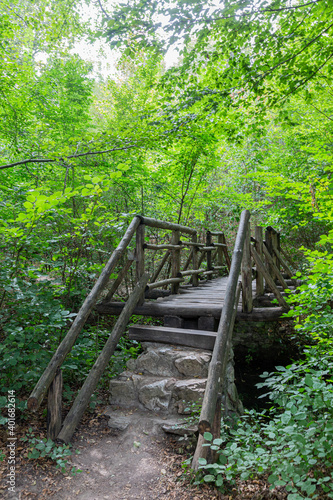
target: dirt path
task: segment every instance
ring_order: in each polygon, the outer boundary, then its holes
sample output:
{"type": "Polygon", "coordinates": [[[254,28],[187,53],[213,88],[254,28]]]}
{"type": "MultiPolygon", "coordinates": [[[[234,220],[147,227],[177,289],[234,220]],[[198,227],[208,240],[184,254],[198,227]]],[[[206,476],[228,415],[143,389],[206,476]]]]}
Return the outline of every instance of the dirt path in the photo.
{"type": "MultiPolygon", "coordinates": [[[[175,452],[175,440],[170,446],[170,440],[161,427],[165,420],[151,413],[136,410],[124,412],[112,412],[113,429],[109,425],[109,411],[80,425],[73,438],[73,450],[78,450],[80,454],[72,454],[71,465],[83,471],[74,475],[60,473],[49,460],[41,461],[25,460],[25,450],[18,466],[15,494],[8,494],[5,487],[5,470],[2,466],[2,478],[0,486],[0,498],[15,500],[31,499],[40,500],[51,498],[58,500],[131,500],[153,500],[158,499],[201,500],[224,498],[207,487],[200,489],[182,481],[182,472],[181,463],[185,456],[175,452]],[[119,427],[127,427],[121,431],[119,427]]],[[[183,444],[179,443],[177,452],[184,452],[183,444]]]]}
{"type": "MultiPolygon", "coordinates": [[[[86,416],[73,437],[73,450],[78,450],[80,454],[72,454],[71,465],[83,471],[75,475],[63,474],[55,468],[54,463],[47,459],[27,460],[28,448],[20,446],[20,454],[17,461],[16,494],[8,494],[6,483],[6,462],[0,462],[0,498],[6,500],[44,500],[48,499],[63,500],[153,500],[161,499],[173,500],[286,500],[287,494],[283,491],[270,491],[264,478],[243,482],[239,481],[227,494],[220,493],[205,484],[198,487],[192,485],[189,477],[185,477],[181,466],[186,457],[186,450],[184,442],[168,437],[160,426],[165,423],[165,419],[151,413],[136,410],[124,412],[113,412],[110,420],[108,410],[102,414],[97,413],[93,416],[86,416]],[[114,429],[108,425],[112,421],[114,429]]],[[[40,430],[41,438],[44,430],[40,430]]]]}

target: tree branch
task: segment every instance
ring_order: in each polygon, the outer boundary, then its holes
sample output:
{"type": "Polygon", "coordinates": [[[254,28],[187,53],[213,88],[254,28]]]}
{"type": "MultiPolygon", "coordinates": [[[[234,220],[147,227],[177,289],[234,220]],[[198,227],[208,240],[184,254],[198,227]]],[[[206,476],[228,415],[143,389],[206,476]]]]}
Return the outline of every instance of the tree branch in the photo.
{"type": "Polygon", "coordinates": [[[85,157],[91,155],[96,155],[108,153],[116,151],[128,150],[129,149],[143,147],[135,144],[136,145],[131,145],[122,147],[114,148],[108,150],[98,151],[94,151],[83,153],[65,156],[58,157],[51,159],[41,159],[35,158],[23,160],[13,163],[0,166],[0,169],[5,169],[14,167],[20,165],[25,165],[29,163],[50,163],[60,161],[65,161],[65,159],[75,159],[81,157],[85,157]]]}

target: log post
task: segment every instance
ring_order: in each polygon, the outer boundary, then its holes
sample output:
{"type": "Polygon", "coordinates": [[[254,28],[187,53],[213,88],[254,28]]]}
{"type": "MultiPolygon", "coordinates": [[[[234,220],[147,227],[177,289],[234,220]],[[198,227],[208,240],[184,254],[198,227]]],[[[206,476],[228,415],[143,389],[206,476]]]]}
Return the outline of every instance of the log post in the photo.
{"type": "MultiPolygon", "coordinates": [[[[221,246],[220,246],[217,249],[217,265],[222,267],[223,263],[224,248],[221,246]]],[[[223,234],[219,234],[218,237],[218,242],[219,244],[223,244],[223,234]]]]}
{"type": "Polygon", "coordinates": [[[230,273],[231,265],[231,260],[228,251],[228,249],[225,236],[223,233],[221,236],[221,241],[225,246],[224,245],[223,250],[225,257],[226,263],[229,271],[230,273]]]}
{"type": "MultiPolygon", "coordinates": [[[[199,268],[198,265],[198,248],[194,246],[193,245],[192,254],[192,264],[193,270],[197,270],[199,268]]],[[[195,287],[197,287],[199,282],[198,278],[198,274],[194,274],[192,277],[192,285],[195,287]]],[[[192,236],[192,242],[197,243],[197,234],[196,234],[192,236]]]]}
{"type": "MultiPolygon", "coordinates": [[[[263,259],[263,228],[259,226],[255,226],[255,241],[256,239],[255,246],[256,250],[261,259],[263,259]]],[[[256,272],[256,296],[260,296],[264,295],[264,281],[263,276],[259,269],[257,267],[256,272]]]]}
{"type": "MultiPolygon", "coordinates": [[[[211,250],[207,250],[207,269],[208,271],[212,270],[213,266],[212,265],[212,252],[211,250]]],[[[210,231],[207,231],[206,234],[206,245],[207,247],[211,247],[212,245],[212,236],[210,231]]],[[[212,275],[208,275],[208,279],[210,280],[212,279],[212,275]]]]}
{"type": "MultiPolygon", "coordinates": [[[[173,278],[177,278],[178,274],[180,271],[180,249],[173,249],[172,252],[172,272],[171,277],[173,278]]],[[[178,230],[172,230],[171,244],[175,245],[179,245],[180,233],[178,230]]],[[[173,294],[177,294],[179,289],[179,283],[173,283],[171,286],[171,293],[173,294]]]]}
{"type": "MultiPolygon", "coordinates": [[[[231,343],[233,328],[233,324],[236,316],[237,304],[237,296],[240,291],[238,284],[243,252],[244,243],[248,226],[250,215],[250,211],[244,210],[242,213],[233,254],[232,263],[225,296],[225,300],[216,337],[212,358],[209,366],[209,370],[199,423],[199,433],[202,434],[207,431],[211,431],[216,413],[216,406],[225,376],[231,343]]],[[[199,459],[202,453],[199,439],[195,455],[192,462],[192,468],[197,471],[199,464],[199,459]]]]}
{"type": "MultiPolygon", "coordinates": [[[[138,227],[136,231],[136,251],[135,255],[136,259],[136,281],[137,283],[144,274],[145,266],[144,246],[145,242],[145,224],[141,223],[138,227]]],[[[142,305],[144,302],[144,295],[141,296],[139,301],[139,305],[142,305]]]]}
{"type": "Polygon", "coordinates": [[[120,339],[124,332],[128,322],[140,298],[143,294],[149,278],[149,274],[144,274],[140,279],[130,296],[114,327],[112,332],[107,341],[103,349],[92,368],[73,404],[64,422],[61,430],[57,438],[68,444],[85,410],[89,403],[90,399],[98,384],[99,380],[108,364],[111,357],[115,350],[120,339]]]}
{"type": "Polygon", "coordinates": [[[251,251],[250,249],[251,245],[250,222],[248,222],[247,226],[245,239],[244,243],[243,256],[241,268],[242,282],[242,308],[243,312],[248,313],[252,312],[253,307],[252,290],[252,270],[251,251]]]}
{"type": "Polygon", "coordinates": [[[55,377],[52,382],[49,388],[48,395],[47,418],[47,438],[53,441],[56,439],[60,431],[62,423],[62,395],[63,381],[62,372],[60,368],[58,368],[55,377]]]}
{"type": "MultiPolygon", "coordinates": [[[[273,250],[273,235],[274,229],[270,226],[269,225],[266,229],[265,234],[265,244],[267,249],[269,253],[272,257],[275,256],[273,250]]],[[[270,263],[268,262],[267,261],[267,266],[269,273],[273,278],[274,279],[275,278],[275,274],[273,269],[270,263]]]]}

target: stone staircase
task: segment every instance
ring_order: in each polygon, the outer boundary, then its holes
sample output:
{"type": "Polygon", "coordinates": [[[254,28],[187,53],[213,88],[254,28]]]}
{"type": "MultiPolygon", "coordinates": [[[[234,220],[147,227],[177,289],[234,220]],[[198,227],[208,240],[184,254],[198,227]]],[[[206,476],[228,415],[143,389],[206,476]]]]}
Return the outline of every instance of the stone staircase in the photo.
{"type": "MultiPolygon", "coordinates": [[[[136,359],[129,360],[127,364],[127,370],[110,382],[110,402],[112,406],[120,409],[131,408],[153,412],[163,416],[178,417],[184,417],[191,414],[196,408],[197,414],[201,411],[199,406],[204,394],[210,360],[212,355],[211,351],[182,346],[148,342],[142,343],[143,353],[136,359]]],[[[227,372],[227,378],[224,389],[223,403],[224,415],[229,416],[235,413],[241,413],[243,409],[237,393],[234,381],[233,354],[231,352],[227,372]]]]}

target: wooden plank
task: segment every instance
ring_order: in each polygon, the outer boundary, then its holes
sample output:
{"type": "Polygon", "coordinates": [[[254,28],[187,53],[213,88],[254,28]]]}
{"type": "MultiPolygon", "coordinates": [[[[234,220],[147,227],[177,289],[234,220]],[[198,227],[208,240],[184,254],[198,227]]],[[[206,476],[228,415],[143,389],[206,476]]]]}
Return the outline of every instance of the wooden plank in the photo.
{"type": "Polygon", "coordinates": [[[167,343],[168,344],[182,345],[190,347],[211,350],[213,349],[216,337],[216,332],[210,332],[198,330],[177,328],[146,325],[137,325],[129,328],[129,338],[133,340],[142,341],[167,343]]]}

